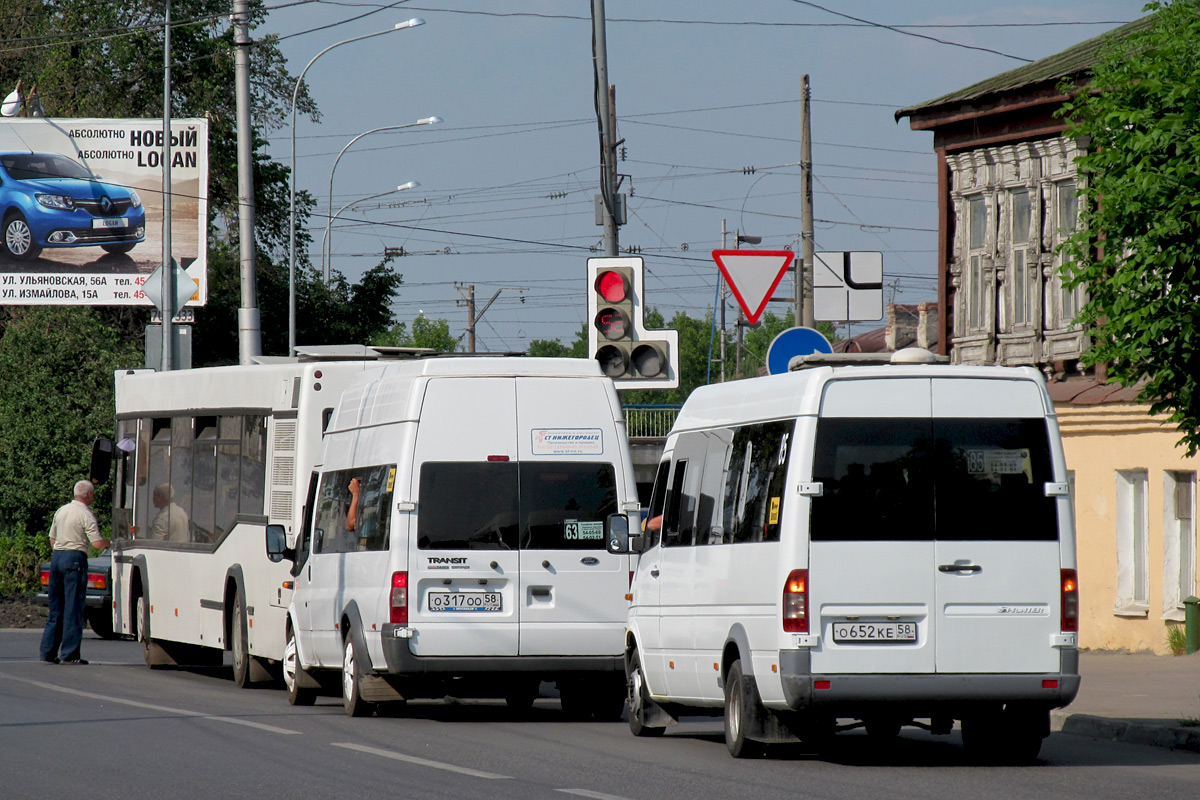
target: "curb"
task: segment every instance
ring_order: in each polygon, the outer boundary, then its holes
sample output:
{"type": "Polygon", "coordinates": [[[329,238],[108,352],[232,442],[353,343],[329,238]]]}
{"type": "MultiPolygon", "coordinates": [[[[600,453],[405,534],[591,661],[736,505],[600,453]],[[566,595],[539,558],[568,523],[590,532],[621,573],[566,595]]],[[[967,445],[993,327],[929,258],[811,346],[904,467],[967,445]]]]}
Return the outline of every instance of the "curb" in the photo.
{"type": "Polygon", "coordinates": [[[1200,728],[1145,723],[1132,720],[1103,717],[1085,714],[1065,714],[1061,712],[1052,712],[1052,729],[1065,733],[1136,744],[1155,746],[1200,753],[1200,728]]]}

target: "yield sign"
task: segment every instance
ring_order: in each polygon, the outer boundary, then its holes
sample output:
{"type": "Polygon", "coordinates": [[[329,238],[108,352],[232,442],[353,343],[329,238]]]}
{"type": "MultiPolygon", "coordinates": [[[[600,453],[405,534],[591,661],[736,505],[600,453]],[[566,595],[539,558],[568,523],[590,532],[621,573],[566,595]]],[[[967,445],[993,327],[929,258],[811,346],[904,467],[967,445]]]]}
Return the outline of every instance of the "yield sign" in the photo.
{"type": "Polygon", "coordinates": [[[757,322],[794,257],[793,251],[713,250],[713,257],[750,324],[757,322]]]}

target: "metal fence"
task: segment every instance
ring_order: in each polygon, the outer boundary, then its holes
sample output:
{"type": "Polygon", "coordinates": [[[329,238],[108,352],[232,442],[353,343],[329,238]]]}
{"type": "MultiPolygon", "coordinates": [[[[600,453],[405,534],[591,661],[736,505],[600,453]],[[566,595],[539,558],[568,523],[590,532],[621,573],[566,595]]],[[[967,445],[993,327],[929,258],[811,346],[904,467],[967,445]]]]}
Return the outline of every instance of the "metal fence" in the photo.
{"type": "Polygon", "coordinates": [[[644,439],[665,438],[673,425],[681,405],[635,405],[624,405],[624,411],[628,438],[633,439],[644,439]]]}

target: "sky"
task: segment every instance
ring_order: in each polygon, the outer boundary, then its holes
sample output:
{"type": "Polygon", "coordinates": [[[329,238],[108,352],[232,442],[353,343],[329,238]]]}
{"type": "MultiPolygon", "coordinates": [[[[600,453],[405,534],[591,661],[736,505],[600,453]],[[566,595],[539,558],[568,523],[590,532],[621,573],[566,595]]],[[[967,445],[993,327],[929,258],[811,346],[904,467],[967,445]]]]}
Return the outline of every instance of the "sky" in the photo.
{"type": "MultiPolygon", "coordinates": [[[[893,113],[1067,48],[1143,15],[1141,0],[1047,0],[1004,4],[939,0],[736,0],[605,0],[608,77],[615,89],[622,192],[628,194],[628,223],[618,231],[621,250],[632,249],[646,262],[645,301],[668,319],[679,311],[701,319],[715,303],[718,271],[710,253],[741,234],[763,237],[755,249],[801,249],[800,123],[802,75],[809,75],[816,251],[881,251],[886,302],[913,303],[936,300],[937,198],[931,133],[913,131],[893,113]]],[[[391,248],[406,254],[392,262],[404,279],[393,309],[398,320],[445,319],[453,336],[464,335],[468,316],[459,287],[473,285],[478,310],[496,297],[476,325],[478,351],[521,351],[537,338],[572,342],[587,316],[586,259],[604,254],[603,229],[595,224],[594,204],[599,178],[599,137],[594,105],[591,6],[586,0],[411,0],[267,0],[268,17],[257,33],[276,33],[294,76],[325,48],[418,17],[427,24],[333,47],[310,64],[304,78],[321,112],[319,123],[299,114],[295,128],[297,185],[318,199],[310,225],[316,266],[329,212],[344,208],[332,227],[329,265],[354,282],[391,248]],[[443,123],[366,133],[434,116],[443,123]],[[420,187],[395,191],[410,180],[420,187]]],[[[291,128],[284,127],[269,138],[272,157],[291,164],[291,128]]],[[[863,332],[883,323],[859,323],[842,334],[863,332]]],[[[791,313],[783,302],[768,307],[776,314],[791,313]]],[[[789,281],[776,294],[791,297],[789,281]]]]}

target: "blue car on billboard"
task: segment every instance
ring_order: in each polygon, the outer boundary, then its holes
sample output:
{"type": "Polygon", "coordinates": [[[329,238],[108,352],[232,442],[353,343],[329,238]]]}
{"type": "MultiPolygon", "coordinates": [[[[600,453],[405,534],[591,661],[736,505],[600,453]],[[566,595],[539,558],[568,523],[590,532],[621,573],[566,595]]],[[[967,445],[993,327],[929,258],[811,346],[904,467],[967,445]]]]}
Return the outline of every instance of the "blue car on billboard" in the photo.
{"type": "Polygon", "coordinates": [[[99,246],[109,253],[126,253],[145,239],[145,211],[138,193],[132,188],[102,182],[76,161],[59,153],[0,152],[0,254],[21,262],[36,259],[44,248],[99,246]]]}

